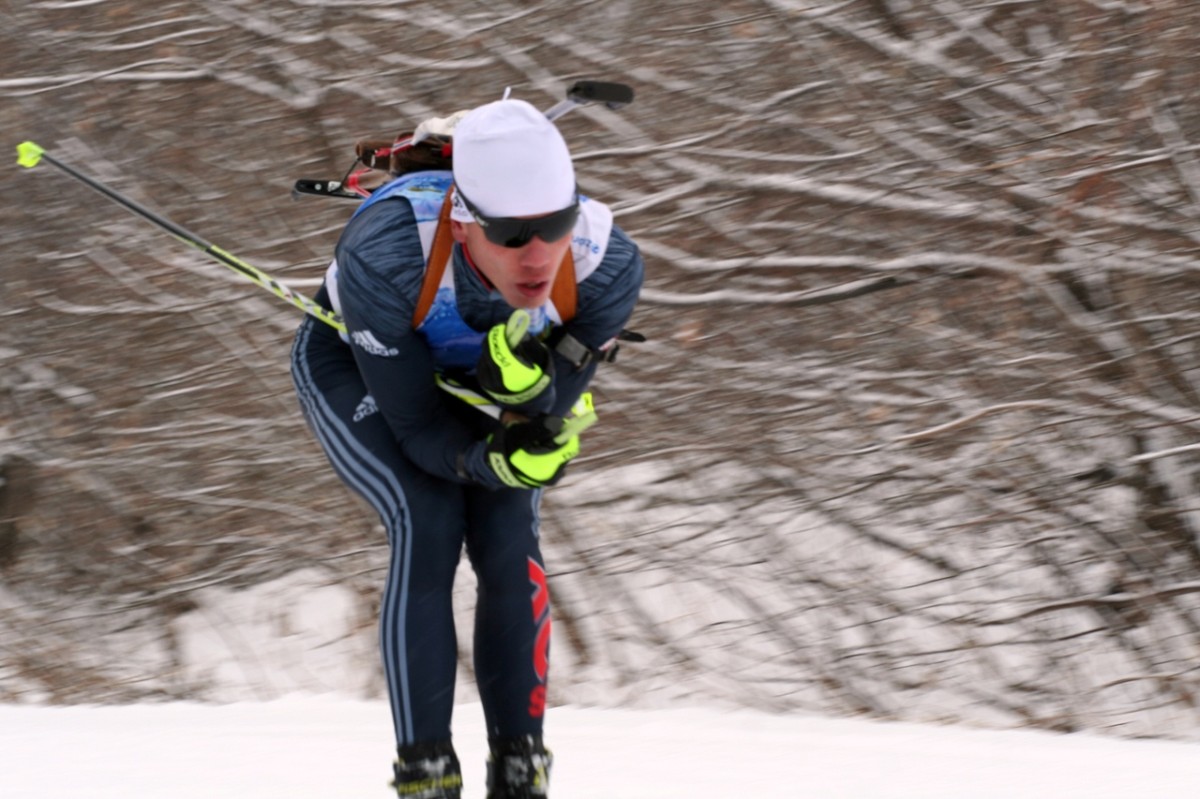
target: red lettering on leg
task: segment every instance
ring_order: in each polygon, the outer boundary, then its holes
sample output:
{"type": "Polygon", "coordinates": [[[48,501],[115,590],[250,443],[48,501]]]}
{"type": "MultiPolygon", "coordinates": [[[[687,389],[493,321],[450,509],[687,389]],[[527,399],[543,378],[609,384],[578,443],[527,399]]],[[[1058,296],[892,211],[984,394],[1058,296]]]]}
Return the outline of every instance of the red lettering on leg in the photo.
{"type": "Polygon", "coordinates": [[[529,700],[529,715],[533,718],[540,718],[544,716],[546,703],[546,686],[542,685],[538,685],[532,690],[529,700]]]}
{"type": "Polygon", "coordinates": [[[528,565],[529,580],[533,586],[532,603],[533,619],[536,624],[549,610],[549,594],[546,574],[543,568],[532,558],[528,558],[528,565]]]}

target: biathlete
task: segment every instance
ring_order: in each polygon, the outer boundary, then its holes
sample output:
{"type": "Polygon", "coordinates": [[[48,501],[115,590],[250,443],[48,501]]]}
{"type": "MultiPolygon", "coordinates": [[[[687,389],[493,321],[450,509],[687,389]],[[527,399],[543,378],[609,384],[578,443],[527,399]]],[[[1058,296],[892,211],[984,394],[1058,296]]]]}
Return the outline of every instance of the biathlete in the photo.
{"type": "Polygon", "coordinates": [[[542,738],[548,670],[550,611],[538,526],[540,496],[579,452],[579,433],[593,417],[586,390],[596,368],[631,316],[644,277],[641,255],[604,204],[579,195],[571,156],[558,128],[528,102],[506,99],[478,107],[460,118],[452,132],[452,169],[405,174],[377,190],[360,206],[341,235],[317,302],[344,317],[345,335],[308,316],[297,331],[292,354],[292,374],[305,418],[340,477],[376,509],[386,529],[391,558],[380,610],[381,646],[398,750],[393,779],[398,795],[412,799],[459,799],[463,779],[451,740],[457,649],[451,594],[463,546],[479,583],[474,623],[474,668],[488,733],[488,799],[518,799],[547,796],[551,759],[542,738]],[[480,411],[478,402],[494,407],[493,415],[480,411]]]}

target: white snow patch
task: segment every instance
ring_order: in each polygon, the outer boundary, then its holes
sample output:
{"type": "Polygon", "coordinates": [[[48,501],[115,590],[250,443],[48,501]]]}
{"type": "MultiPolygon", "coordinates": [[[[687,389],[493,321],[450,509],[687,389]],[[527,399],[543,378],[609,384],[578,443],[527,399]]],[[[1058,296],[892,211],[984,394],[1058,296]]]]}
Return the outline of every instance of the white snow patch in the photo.
{"type": "MultiPolygon", "coordinates": [[[[759,799],[937,799],[1192,798],[1199,784],[1195,745],[1028,732],[995,732],[955,728],[699,709],[657,711],[593,710],[562,706],[548,714],[548,737],[556,756],[552,795],[566,799],[726,799],[750,795],[759,799]]],[[[390,720],[385,703],[292,697],[282,701],[214,706],[183,704],[56,708],[0,705],[0,797],[20,799],[85,796],[91,799],[209,799],[213,797],[253,797],[257,799],[328,799],[332,797],[386,797],[392,754],[390,720]]],[[[454,730],[469,799],[483,795],[485,751],[481,710],[476,704],[458,706],[454,730]]]]}

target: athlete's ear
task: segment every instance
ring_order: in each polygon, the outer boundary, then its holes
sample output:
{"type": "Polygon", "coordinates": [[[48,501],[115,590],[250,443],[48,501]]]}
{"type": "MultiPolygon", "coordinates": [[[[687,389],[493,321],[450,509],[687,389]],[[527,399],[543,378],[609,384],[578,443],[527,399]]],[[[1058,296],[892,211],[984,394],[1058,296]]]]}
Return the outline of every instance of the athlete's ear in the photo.
{"type": "Polygon", "coordinates": [[[455,220],[450,220],[452,236],[457,243],[462,244],[466,243],[467,233],[466,223],[455,220]]]}

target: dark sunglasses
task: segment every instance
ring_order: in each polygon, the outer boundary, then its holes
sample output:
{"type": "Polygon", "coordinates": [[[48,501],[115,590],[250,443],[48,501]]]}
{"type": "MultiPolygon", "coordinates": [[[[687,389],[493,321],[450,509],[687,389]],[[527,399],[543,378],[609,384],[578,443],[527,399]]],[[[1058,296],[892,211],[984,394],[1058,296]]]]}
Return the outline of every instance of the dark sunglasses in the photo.
{"type": "Polygon", "coordinates": [[[578,193],[570,206],[547,215],[529,219],[489,216],[480,212],[456,186],[456,193],[490,242],[508,248],[519,248],[525,246],[536,236],[548,243],[555,242],[567,235],[574,229],[579,214],[579,202],[578,193]]]}

